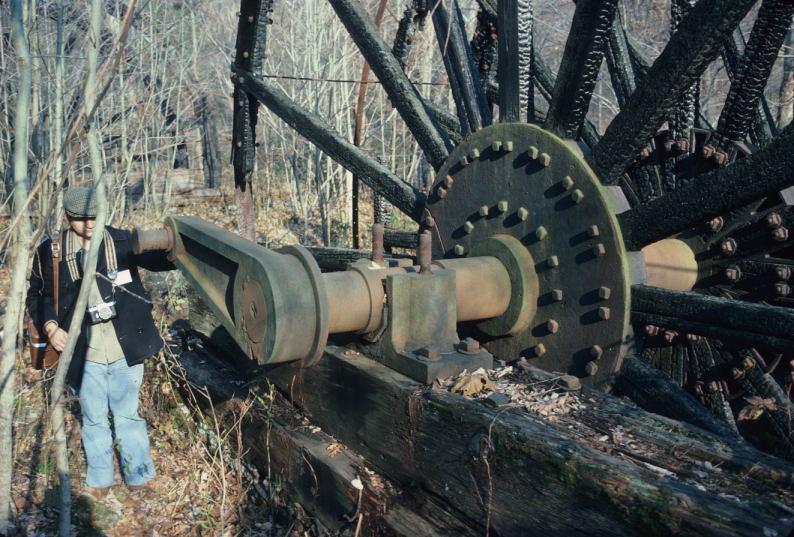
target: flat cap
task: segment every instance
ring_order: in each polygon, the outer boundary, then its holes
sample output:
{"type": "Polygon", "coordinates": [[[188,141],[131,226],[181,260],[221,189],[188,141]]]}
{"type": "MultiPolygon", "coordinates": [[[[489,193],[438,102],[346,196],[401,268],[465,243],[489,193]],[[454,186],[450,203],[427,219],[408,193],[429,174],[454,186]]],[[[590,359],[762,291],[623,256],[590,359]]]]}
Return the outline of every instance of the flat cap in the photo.
{"type": "Polygon", "coordinates": [[[79,218],[96,218],[96,206],[94,189],[90,187],[76,187],[69,187],[63,195],[63,203],[64,209],[67,215],[79,218]]]}

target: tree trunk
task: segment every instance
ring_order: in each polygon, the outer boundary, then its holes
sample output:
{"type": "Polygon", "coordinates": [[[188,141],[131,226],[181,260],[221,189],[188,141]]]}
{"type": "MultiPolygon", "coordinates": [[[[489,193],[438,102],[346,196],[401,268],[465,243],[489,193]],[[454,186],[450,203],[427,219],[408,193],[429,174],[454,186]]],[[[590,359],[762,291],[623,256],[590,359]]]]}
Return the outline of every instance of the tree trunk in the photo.
{"type": "MultiPolygon", "coordinates": [[[[65,430],[64,413],[65,379],[82,326],[83,315],[75,314],[69,326],[67,343],[61,356],[51,390],[51,399],[53,403],[52,418],[52,430],[55,437],[56,461],[60,484],[60,504],[59,533],[60,537],[69,537],[71,533],[71,484],[69,472],[68,453],[65,430]]],[[[86,257],[81,286],[74,308],[77,313],[86,310],[91,285],[95,276],[95,270],[108,212],[106,181],[96,129],[96,114],[90,114],[87,123],[87,137],[94,183],[97,214],[93,237],[86,257]]],[[[87,49],[86,111],[94,110],[97,103],[97,58],[100,46],[101,25],[103,8],[101,0],[91,0],[90,15],[91,24],[90,33],[91,46],[87,49]]]]}
{"type": "Polygon", "coordinates": [[[28,195],[28,121],[30,112],[31,82],[32,75],[31,60],[24,28],[21,0],[13,0],[11,4],[13,40],[17,54],[20,80],[14,120],[15,139],[14,144],[14,214],[19,223],[8,232],[16,234],[12,249],[12,274],[3,329],[2,354],[0,361],[0,452],[5,454],[0,465],[0,531],[4,533],[10,525],[11,489],[13,466],[13,423],[15,392],[15,364],[18,338],[24,307],[24,297],[28,272],[31,231],[29,214],[25,203],[28,195]]]}

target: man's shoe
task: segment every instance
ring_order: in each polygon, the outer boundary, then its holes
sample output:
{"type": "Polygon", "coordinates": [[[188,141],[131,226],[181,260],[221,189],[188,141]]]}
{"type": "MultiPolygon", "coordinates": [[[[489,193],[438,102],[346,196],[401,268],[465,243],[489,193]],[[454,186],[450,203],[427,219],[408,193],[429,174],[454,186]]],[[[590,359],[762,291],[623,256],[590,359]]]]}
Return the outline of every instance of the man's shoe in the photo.
{"type": "Polygon", "coordinates": [[[107,496],[110,491],[110,487],[101,488],[89,487],[85,487],[82,492],[82,494],[90,497],[96,501],[101,501],[107,496]]]}
{"type": "Polygon", "coordinates": [[[142,484],[136,485],[132,485],[128,484],[126,487],[132,491],[136,491],[147,492],[154,491],[155,487],[155,481],[156,477],[153,478],[146,482],[142,484]]]}

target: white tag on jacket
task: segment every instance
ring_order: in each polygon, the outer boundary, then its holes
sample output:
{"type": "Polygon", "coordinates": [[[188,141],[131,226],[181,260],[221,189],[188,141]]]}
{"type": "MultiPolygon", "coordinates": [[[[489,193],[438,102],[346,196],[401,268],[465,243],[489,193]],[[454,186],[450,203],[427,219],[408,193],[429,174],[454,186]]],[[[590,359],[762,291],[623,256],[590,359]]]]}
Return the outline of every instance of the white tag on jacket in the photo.
{"type": "Polygon", "coordinates": [[[132,278],[131,275],[130,270],[121,270],[117,275],[113,283],[116,286],[124,285],[132,282],[132,278]]]}

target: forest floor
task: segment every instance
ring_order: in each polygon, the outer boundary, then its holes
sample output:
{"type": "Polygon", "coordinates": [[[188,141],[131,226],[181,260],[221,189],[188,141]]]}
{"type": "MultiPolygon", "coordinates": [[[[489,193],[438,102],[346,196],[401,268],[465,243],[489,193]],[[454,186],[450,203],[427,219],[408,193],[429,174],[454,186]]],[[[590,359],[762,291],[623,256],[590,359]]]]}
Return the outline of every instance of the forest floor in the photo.
{"type": "MultiPolygon", "coordinates": [[[[242,412],[230,419],[206,412],[207,399],[199,390],[185,391],[176,357],[182,343],[172,324],[187,317],[184,280],[177,271],[144,277],[155,303],[155,317],[168,344],[163,352],[147,361],[139,413],[148,423],[153,456],[158,474],[149,490],[131,490],[124,485],[117,468],[115,485],[104,499],[98,501],[84,491],[85,461],[81,445],[79,405],[75,399],[68,403],[67,428],[71,482],[73,491],[72,521],[75,535],[98,536],[282,536],[301,537],[326,533],[298,504],[290,501],[278,482],[270,482],[245,463],[245,447],[237,445],[242,412]]],[[[59,481],[45,421],[49,412],[49,389],[54,371],[38,372],[28,368],[26,352],[18,358],[15,427],[13,500],[18,516],[17,536],[56,535],[59,509],[59,481]]],[[[258,239],[273,245],[301,242],[319,244],[321,232],[293,215],[285,201],[272,203],[267,211],[260,211],[257,223],[258,239]]],[[[232,231],[236,227],[235,210],[230,197],[225,200],[178,207],[168,213],[197,215],[232,231]]],[[[158,217],[140,210],[127,216],[122,227],[154,227],[158,217]]],[[[8,274],[5,266],[0,269],[0,290],[7,291],[8,274]]],[[[4,313],[6,292],[1,293],[0,313],[4,313]]],[[[336,225],[336,233],[344,234],[344,228],[336,225]]]]}

